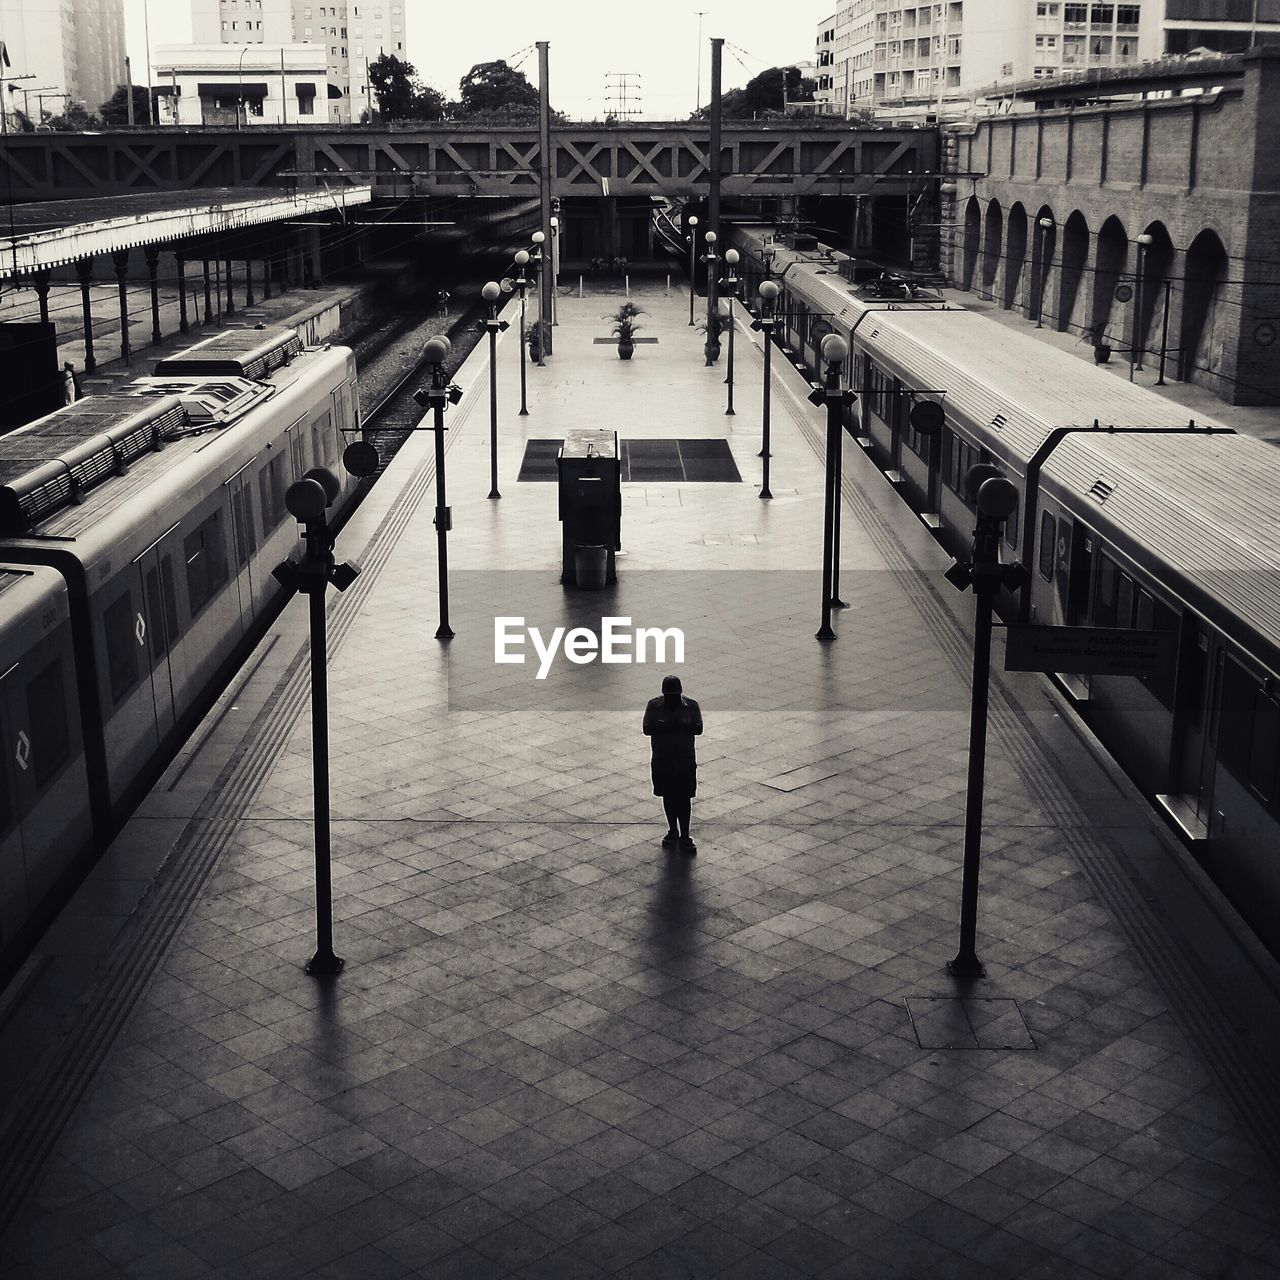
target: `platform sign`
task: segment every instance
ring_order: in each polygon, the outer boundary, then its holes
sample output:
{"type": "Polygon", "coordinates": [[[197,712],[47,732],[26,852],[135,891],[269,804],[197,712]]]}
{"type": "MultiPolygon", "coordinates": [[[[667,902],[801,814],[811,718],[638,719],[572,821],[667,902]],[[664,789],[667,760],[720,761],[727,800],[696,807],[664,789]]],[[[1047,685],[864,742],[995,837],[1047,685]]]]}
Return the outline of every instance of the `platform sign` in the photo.
{"type": "Polygon", "coordinates": [[[1176,636],[1171,632],[1118,628],[1012,625],[1007,628],[1005,670],[1107,675],[1159,676],[1173,666],[1176,636]]]}

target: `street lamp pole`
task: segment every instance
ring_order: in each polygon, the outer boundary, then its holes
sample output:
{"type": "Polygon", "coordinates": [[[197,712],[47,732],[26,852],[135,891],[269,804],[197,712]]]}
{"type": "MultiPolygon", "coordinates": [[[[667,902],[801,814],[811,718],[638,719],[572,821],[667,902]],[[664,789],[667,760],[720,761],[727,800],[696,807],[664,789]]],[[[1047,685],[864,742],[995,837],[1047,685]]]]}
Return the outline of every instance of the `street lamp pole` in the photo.
{"type": "Polygon", "coordinates": [[[520,385],[521,395],[520,416],[528,416],[526,401],[526,354],[524,337],[525,333],[526,293],[528,282],[525,272],[530,260],[530,254],[523,249],[515,254],[515,261],[518,271],[514,284],[518,292],[520,304],[520,385]]]}
{"type": "Polygon", "coordinates": [[[762,448],[759,456],[763,458],[762,488],[758,496],[762,499],[772,499],[769,481],[770,459],[771,334],[775,324],[773,309],[780,288],[772,279],[765,279],[759,287],[760,317],[752,323],[752,328],[761,331],[764,336],[764,356],[762,406],[762,448]]]}
{"type": "Polygon", "coordinates": [[[542,328],[543,323],[542,318],[543,312],[542,299],[544,268],[543,245],[545,241],[545,234],[541,231],[537,231],[532,234],[533,252],[531,258],[534,269],[534,281],[539,297],[538,318],[536,322],[538,341],[537,365],[544,368],[545,362],[545,335],[542,328]]]}
{"type": "Polygon", "coordinates": [[[834,640],[836,635],[831,625],[831,612],[836,592],[833,583],[836,531],[836,504],[838,500],[838,452],[840,448],[844,406],[852,401],[852,393],[841,387],[842,368],[849,355],[849,344],[840,334],[830,333],[821,342],[821,357],[827,364],[825,386],[814,390],[809,397],[813,402],[826,404],[827,417],[821,622],[816,638],[823,642],[834,640]]]}
{"type": "Polygon", "coordinates": [[[550,323],[554,326],[558,324],[556,302],[558,283],[559,251],[558,237],[559,233],[559,218],[553,215],[550,219],[551,235],[550,260],[551,282],[549,293],[550,323]]]}
{"type": "Polygon", "coordinates": [[[734,380],[734,336],[733,307],[739,281],[736,272],[740,257],[737,250],[731,248],[723,255],[728,272],[721,283],[728,301],[728,345],[726,382],[728,387],[726,416],[734,416],[733,400],[734,380]]]}
{"type": "Polygon", "coordinates": [[[499,333],[505,331],[509,326],[507,321],[498,319],[498,301],[501,296],[501,287],[497,282],[489,281],[482,287],[482,297],[489,306],[489,315],[482,322],[489,338],[490,424],[491,486],[488,499],[501,499],[498,487],[497,413],[496,339],[499,333]]]}
{"type": "Polygon", "coordinates": [[[713,230],[708,230],[705,235],[707,250],[704,258],[707,268],[707,313],[706,332],[707,338],[706,365],[712,365],[719,355],[719,316],[716,296],[717,250],[718,234],[713,230]]]}
{"type": "Polygon", "coordinates": [[[445,479],[444,414],[446,403],[457,404],[463,394],[458,386],[448,384],[443,365],[451,346],[447,337],[437,336],[426,342],[423,352],[424,362],[428,365],[431,381],[429,388],[421,388],[414,393],[415,402],[433,412],[433,425],[427,429],[435,431],[436,508],[433,522],[437,532],[438,568],[438,587],[440,599],[440,624],[435,633],[436,639],[451,639],[455,634],[449,625],[447,535],[451,525],[451,513],[447,504],[445,479]]]}
{"type": "Polygon", "coordinates": [[[237,118],[237,132],[242,128],[242,119],[245,115],[244,85],[243,76],[243,61],[250,47],[247,43],[242,49],[238,62],[238,76],[239,88],[237,118]]]}
{"type": "Polygon", "coordinates": [[[1044,243],[1049,229],[1056,225],[1051,217],[1042,217],[1037,220],[1037,232],[1040,242],[1040,251],[1038,257],[1036,284],[1036,328],[1042,328],[1044,289],[1044,283],[1047,272],[1047,267],[1043,260],[1044,254],[1044,243]]]}
{"type": "Polygon", "coordinates": [[[1135,280],[1134,316],[1130,349],[1130,381],[1132,381],[1134,368],[1143,369],[1142,356],[1145,345],[1145,327],[1143,323],[1143,288],[1146,252],[1153,241],[1153,235],[1145,233],[1136,237],[1137,251],[1137,268],[1135,280]]]}
{"type": "Polygon", "coordinates": [[[696,215],[692,215],[688,218],[690,249],[690,303],[689,326],[693,327],[695,323],[694,315],[696,292],[696,229],[699,221],[696,215]]]}

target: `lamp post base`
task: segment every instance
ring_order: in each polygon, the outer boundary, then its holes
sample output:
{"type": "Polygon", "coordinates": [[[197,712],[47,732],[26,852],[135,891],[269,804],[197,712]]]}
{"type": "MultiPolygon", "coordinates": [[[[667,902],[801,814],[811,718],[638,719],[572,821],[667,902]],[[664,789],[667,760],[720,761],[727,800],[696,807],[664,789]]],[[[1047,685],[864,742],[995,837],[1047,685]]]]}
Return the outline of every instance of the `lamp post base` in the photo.
{"type": "Polygon", "coordinates": [[[946,964],[946,968],[949,974],[958,979],[967,980],[986,977],[986,969],[974,952],[962,953],[946,964]]]}
{"type": "Polygon", "coordinates": [[[453,639],[456,633],[446,624],[442,624],[435,632],[435,638],[440,639],[453,639]]]}
{"type": "Polygon", "coordinates": [[[502,496],[495,486],[487,495],[489,499],[500,499],[502,496]]]}
{"type": "Polygon", "coordinates": [[[759,498],[763,500],[771,500],[774,496],[769,488],[763,487],[758,495],[759,498]]]}
{"type": "Polygon", "coordinates": [[[330,950],[318,950],[305,967],[305,974],[317,976],[328,976],[335,975],[341,972],[344,966],[344,959],[336,955],[330,950]]]}
{"type": "Polygon", "coordinates": [[[834,641],[837,637],[832,627],[828,624],[824,624],[815,634],[815,638],[823,642],[834,641]]]}
{"type": "Polygon", "coordinates": [[[836,596],[832,596],[828,603],[831,608],[848,608],[848,603],[836,596]]]}

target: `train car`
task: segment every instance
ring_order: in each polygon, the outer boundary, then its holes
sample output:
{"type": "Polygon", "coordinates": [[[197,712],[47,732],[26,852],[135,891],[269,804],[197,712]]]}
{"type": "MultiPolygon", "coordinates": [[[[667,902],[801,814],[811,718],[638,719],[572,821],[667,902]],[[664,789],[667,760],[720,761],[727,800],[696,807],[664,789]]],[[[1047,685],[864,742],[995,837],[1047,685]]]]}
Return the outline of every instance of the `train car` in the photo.
{"type": "MultiPolygon", "coordinates": [[[[0,560],[55,570],[65,587],[86,773],[79,808],[88,811],[97,843],[106,841],[262,628],[283,592],[270,573],[298,547],[298,527],[284,506],[286,487],[315,465],[330,468],[342,481],[335,516],[354,497],[356,481],[340,466],[343,430],[358,427],[354,358],[347,348],[305,348],[291,330],[240,330],[218,335],[158,364],[155,374],[110,395],[87,398],[0,439],[0,560]]],[[[77,852],[71,839],[51,844],[50,865],[73,863],[77,852]]]]}
{"type": "Polygon", "coordinates": [[[1275,522],[1272,499],[1280,486],[1280,460],[1274,448],[1250,436],[1088,432],[1067,434],[1045,461],[1039,480],[1039,547],[1030,592],[1041,620],[1083,625],[1162,630],[1176,636],[1177,666],[1163,677],[1077,676],[1073,679],[1086,721],[1193,846],[1200,859],[1266,943],[1280,954],[1280,602],[1280,529],[1275,522]]]}
{"type": "Polygon", "coordinates": [[[0,749],[0,956],[24,946],[35,907],[54,893],[72,866],[67,853],[87,849],[93,836],[86,796],[88,786],[68,592],[62,576],[51,568],[0,562],[0,749]]]}

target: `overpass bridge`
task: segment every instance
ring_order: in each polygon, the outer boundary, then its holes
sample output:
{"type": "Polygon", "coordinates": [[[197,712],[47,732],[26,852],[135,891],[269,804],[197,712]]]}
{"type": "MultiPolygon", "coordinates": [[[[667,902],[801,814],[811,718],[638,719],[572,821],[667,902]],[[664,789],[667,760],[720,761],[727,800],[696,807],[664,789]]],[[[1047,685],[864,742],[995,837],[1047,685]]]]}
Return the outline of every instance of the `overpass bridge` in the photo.
{"type": "MultiPolygon", "coordinates": [[[[536,124],[472,126],[449,122],[426,125],[225,129],[139,128],[112,132],[10,134],[0,155],[0,189],[14,202],[212,187],[336,187],[372,184],[374,196],[455,195],[518,197],[538,195],[541,154],[536,124]]],[[[938,132],[921,128],[850,128],[845,125],[779,121],[766,123],[725,123],[721,136],[721,193],[727,198],[832,195],[906,195],[923,174],[938,172],[938,132]]],[[[706,123],[570,124],[553,128],[551,176],[553,196],[659,196],[685,198],[706,195],[710,180],[710,129],[706,123]]]]}

